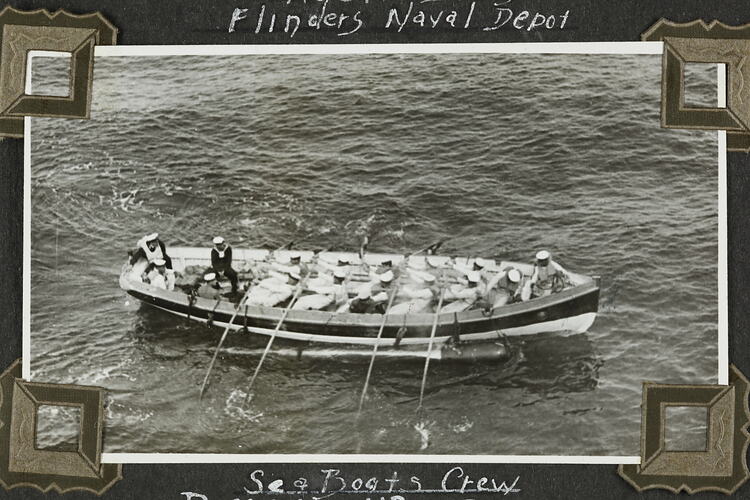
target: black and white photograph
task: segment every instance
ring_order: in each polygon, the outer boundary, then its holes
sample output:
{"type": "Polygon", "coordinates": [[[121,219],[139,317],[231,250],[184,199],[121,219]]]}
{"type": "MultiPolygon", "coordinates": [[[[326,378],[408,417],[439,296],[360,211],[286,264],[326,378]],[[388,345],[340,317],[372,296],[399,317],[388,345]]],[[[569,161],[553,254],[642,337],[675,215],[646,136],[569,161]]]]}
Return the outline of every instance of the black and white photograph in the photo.
{"type": "MultiPolygon", "coordinates": [[[[717,382],[720,354],[718,141],[717,132],[660,128],[661,53],[441,53],[157,54],[131,47],[128,55],[97,52],[90,121],[32,118],[28,126],[31,247],[29,341],[31,380],[106,388],[104,454],[146,453],[536,456],[614,457],[615,463],[639,462],[642,381],[682,384],[717,382]]],[[[686,73],[686,97],[696,103],[717,104],[717,65],[695,64],[686,73]]],[[[64,57],[34,57],[33,91],[52,94],[70,65],[64,57]]],[[[43,430],[47,440],[64,442],[69,432],[59,421],[43,430]]]]}

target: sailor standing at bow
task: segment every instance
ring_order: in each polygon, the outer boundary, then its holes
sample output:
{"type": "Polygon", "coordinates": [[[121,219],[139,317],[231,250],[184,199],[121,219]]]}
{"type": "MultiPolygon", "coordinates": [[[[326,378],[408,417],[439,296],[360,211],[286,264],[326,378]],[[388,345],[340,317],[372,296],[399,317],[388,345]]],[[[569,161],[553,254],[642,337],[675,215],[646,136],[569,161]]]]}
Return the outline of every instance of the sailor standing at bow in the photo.
{"type": "Polygon", "coordinates": [[[155,266],[155,261],[163,258],[167,269],[172,269],[172,263],[171,259],[167,254],[164,243],[159,238],[159,233],[152,233],[140,239],[137,243],[137,251],[131,252],[130,263],[132,266],[141,259],[145,259],[149,262],[144,272],[149,273],[155,266]]]}
{"type": "Polygon", "coordinates": [[[238,276],[236,271],[231,267],[232,263],[232,247],[226,243],[223,237],[218,236],[213,239],[214,246],[211,251],[211,260],[212,270],[218,277],[223,275],[230,280],[233,294],[238,288],[238,276]]]}

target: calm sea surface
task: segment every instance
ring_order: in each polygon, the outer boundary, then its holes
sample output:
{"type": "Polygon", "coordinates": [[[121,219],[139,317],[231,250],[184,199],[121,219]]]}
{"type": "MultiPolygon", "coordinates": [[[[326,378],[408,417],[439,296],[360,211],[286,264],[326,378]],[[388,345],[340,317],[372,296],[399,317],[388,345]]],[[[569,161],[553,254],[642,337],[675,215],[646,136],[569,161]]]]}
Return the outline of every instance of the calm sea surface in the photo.
{"type": "MultiPolygon", "coordinates": [[[[716,383],[717,368],[717,134],[659,128],[660,56],[503,55],[371,55],[363,56],[276,56],[97,58],[91,120],[32,120],[32,257],[31,366],[33,380],[106,387],[105,452],[368,453],[638,455],[642,380],[676,383],[716,383]],[[202,403],[197,392],[221,332],[142,306],[119,289],[117,279],[127,251],[142,234],[158,230],[167,245],[209,246],[211,237],[220,233],[237,246],[279,245],[296,238],[299,248],[356,249],[361,234],[370,234],[372,251],[411,251],[448,236],[445,253],[528,260],[543,247],[570,270],[603,277],[600,313],[590,332],[571,336],[543,335],[516,343],[509,362],[437,362],[431,363],[422,417],[416,415],[423,362],[377,360],[363,416],[355,418],[368,360],[304,358],[275,353],[266,360],[246,409],[241,405],[264,340],[230,336],[202,403]]],[[[713,92],[714,71],[696,72],[690,84],[713,92]]],[[[36,79],[44,88],[62,75],[52,70],[36,79]]],[[[63,439],[64,428],[48,425],[46,434],[63,439]]]]}

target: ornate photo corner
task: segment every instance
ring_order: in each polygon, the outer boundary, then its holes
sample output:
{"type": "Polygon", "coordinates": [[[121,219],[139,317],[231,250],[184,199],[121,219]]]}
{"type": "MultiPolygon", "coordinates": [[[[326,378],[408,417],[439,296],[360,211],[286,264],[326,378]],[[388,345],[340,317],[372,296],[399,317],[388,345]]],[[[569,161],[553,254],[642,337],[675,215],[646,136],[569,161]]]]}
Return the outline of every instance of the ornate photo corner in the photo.
{"type": "MultiPolygon", "coordinates": [[[[121,464],[101,464],[104,389],[96,387],[25,382],[21,377],[21,360],[16,360],[0,377],[0,469],[0,483],[7,489],[25,486],[35,487],[45,492],[53,489],[62,493],[73,490],[85,490],[100,495],[121,478],[121,464]],[[75,407],[81,412],[77,450],[67,451],[40,448],[37,444],[37,429],[38,409],[42,405],[75,407]]],[[[51,13],[47,10],[21,11],[8,6],[0,12],[0,137],[23,138],[25,116],[36,116],[86,119],[89,115],[95,45],[112,45],[116,43],[117,29],[99,13],[77,15],[61,10],[51,13]],[[69,88],[67,96],[28,95],[25,91],[29,52],[35,50],[69,52],[71,56],[69,88]]]]}
{"type": "Polygon", "coordinates": [[[730,494],[737,490],[750,476],[745,457],[750,439],[747,429],[750,418],[747,403],[750,392],[750,381],[732,364],[729,376],[729,385],[676,385],[644,383],[643,390],[641,443],[641,464],[621,465],[618,471],[621,477],[639,491],[656,488],[667,489],[675,493],[685,490],[689,493],[712,490],[730,494]],[[706,441],[706,449],[702,451],[670,451],[665,442],[667,421],[666,409],[671,406],[697,406],[706,408],[708,417],[706,441]]]}
{"type": "Polygon", "coordinates": [[[0,377],[0,443],[8,443],[0,451],[0,483],[7,489],[25,486],[35,487],[45,492],[53,489],[61,493],[73,490],[85,490],[101,495],[122,477],[120,464],[101,464],[102,437],[104,421],[103,416],[104,389],[97,387],[26,382],[21,378],[21,361],[17,359],[0,377]],[[38,410],[41,405],[72,406],[80,409],[80,419],[77,450],[69,451],[40,448],[37,443],[37,428],[38,410]]]}
{"type": "MultiPolygon", "coordinates": [[[[621,465],[618,471],[621,477],[639,491],[656,488],[692,493],[710,490],[732,494],[750,477],[746,457],[750,436],[747,431],[750,414],[748,410],[749,381],[733,364],[729,371],[729,385],[669,385],[644,383],[643,392],[640,465],[621,465]],[[705,407],[707,416],[706,449],[702,451],[670,451],[665,444],[666,408],[672,406],[692,406],[705,407]]],[[[747,105],[750,88],[744,83],[750,76],[749,70],[743,63],[750,49],[750,25],[734,27],[715,21],[709,23],[699,20],[688,23],[675,23],[662,19],[642,35],[642,41],[663,41],[661,121],[664,128],[715,130],[726,130],[728,152],[750,152],[750,109],[747,105]],[[685,103],[685,67],[686,63],[722,63],[726,65],[727,91],[726,108],[688,107],[685,103]]]]}
{"type": "Polygon", "coordinates": [[[22,11],[7,6],[0,13],[0,137],[22,138],[24,130],[24,116],[72,118],[86,119],[89,115],[93,75],[94,45],[116,45],[117,29],[98,12],[84,15],[75,15],[61,9],[51,14],[48,10],[22,11]],[[67,96],[26,95],[25,88],[28,54],[35,51],[47,51],[66,52],[71,54],[69,91],[67,96]]]}
{"type": "Polygon", "coordinates": [[[662,87],[661,118],[662,126],[666,128],[712,130],[725,130],[727,134],[727,152],[750,152],[750,107],[746,104],[750,95],[750,87],[744,83],[750,79],[750,69],[743,62],[750,50],[750,25],[734,27],[715,21],[708,24],[701,20],[685,23],[675,23],[662,19],[642,35],[642,41],[664,41],[662,65],[662,87]],[[685,105],[685,80],[684,71],[686,63],[726,63],[727,98],[725,107],[710,108],[706,107],[693,107],[685,105]]]}

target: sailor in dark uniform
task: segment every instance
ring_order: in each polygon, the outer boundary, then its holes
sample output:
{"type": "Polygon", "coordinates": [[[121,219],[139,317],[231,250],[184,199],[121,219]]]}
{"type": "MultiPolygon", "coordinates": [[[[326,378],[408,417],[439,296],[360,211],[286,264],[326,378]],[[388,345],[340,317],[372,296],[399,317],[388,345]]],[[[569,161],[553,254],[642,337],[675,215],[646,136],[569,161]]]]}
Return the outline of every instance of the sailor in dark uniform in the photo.
{"type": "Polygon", "coordinates": [[[130,253],[130,264],[133,265],[141,259],[147,259],[148,265],[144,272],[149,272],[155,267],[154,262],[159,259],[163,259],[166,263],[166,269],[172,269],[172,260],[167,254],[165,244],[159,238],[159,233],[152,233],[140,239],[137,243],[137,249],[130,253]]]}
{"type": "Polygon", "coordinates": [[[349,309],[351,313],[373,313],[376,305],[372,298],[369,287],[365,286],[359,291],[357,296],[350,302],[349,309]]]}
{"type": "Polygon", "coordinates": [[[233,294],[238,288],[238,276],[236,271],[231,267],[232,263],[232,247],[226,243],[223,237],[218,236],[213,239],[214,246],[211,251],[211,261],[212,271],[216,273],[217,277],[223,275],[230,280],[233,294]]]}

